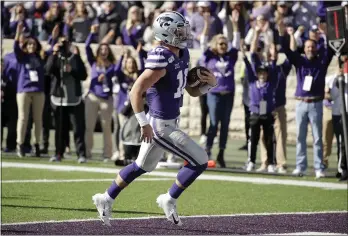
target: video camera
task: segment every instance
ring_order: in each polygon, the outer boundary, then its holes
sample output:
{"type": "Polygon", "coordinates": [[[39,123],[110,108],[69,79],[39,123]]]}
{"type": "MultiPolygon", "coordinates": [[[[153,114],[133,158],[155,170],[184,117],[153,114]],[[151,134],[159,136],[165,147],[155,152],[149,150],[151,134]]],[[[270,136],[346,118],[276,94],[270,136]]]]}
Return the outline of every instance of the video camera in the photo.
{"type": "Polygon", "coordinates": [[[59,52],[61,56],[66,57],[68,55],[70,48],[69,49],[70,45],[69,41],[65,40],[64,39],[61,43],[61,44],[59,48],[59,52]]]}

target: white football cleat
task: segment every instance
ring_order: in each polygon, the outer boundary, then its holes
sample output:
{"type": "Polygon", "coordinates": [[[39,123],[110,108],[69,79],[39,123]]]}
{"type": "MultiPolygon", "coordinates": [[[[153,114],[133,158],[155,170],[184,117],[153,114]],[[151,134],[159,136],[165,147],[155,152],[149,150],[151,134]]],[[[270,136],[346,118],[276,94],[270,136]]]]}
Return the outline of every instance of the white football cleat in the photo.
{"type": "Polygon", "coordinates": [[[108,226],[111,226],[110,222],[112,207],[112,202],[111,202],[107,200],[105,195],[103,194],[95,194],[92,198],[93,202],[97,209],[99,214],[99,217],[104,224],[108,226]]]}
{"type": "Polygon", "coordinates": [[[176,206],[176,199],[172,198],[167,192],[167,194],[163,194],[159,195],[156,201],[159,207],[162,208],[168,220],[176,225],[181,226],[182,224],[182,223],[177,213],[176,206]]]}

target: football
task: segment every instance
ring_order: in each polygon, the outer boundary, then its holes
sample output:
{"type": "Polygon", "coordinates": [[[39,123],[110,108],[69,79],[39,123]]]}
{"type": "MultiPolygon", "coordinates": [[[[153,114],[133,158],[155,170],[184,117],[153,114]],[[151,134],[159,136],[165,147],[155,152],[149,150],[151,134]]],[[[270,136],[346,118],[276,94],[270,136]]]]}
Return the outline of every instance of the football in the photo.
{"type": "Polygon", "coordinates": [[[187,83],[190,87],[194,87],[201,86],[205,84],[207,83],[205,83],[200,81],[200,79],[197,73],[198,68],[200,71],[200,73],[204,73],[204,71],[210,72],[209,71],[207,68],[200,66],[199,66],[191,69],[188,73],[187,79],[187,83]]]}

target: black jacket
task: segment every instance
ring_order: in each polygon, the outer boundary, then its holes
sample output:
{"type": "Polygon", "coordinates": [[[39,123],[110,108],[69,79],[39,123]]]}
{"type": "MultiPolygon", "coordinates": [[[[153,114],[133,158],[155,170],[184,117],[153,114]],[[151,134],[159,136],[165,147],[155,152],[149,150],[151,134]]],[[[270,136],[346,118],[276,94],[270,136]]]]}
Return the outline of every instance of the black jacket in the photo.
{"type": "MultiPolygon", "coordinates": [[[[50,94],[53,95],[58,96],[61,82],[61,74],[62,62],[61,57],[60,59],[58,55],[51,54],[48,58],[45,66],[45,70],[47,74],[51,76],[51,89],[50,94]]],[[[81,81],[87,80],[86,79],[88,75],[84,64],[80,56],[75,54],[70,54],[69,63],[72,68],[71,73],[70,71],[71,76],[75,79],[76,96],[81,96],[82,94],[82,90],[81,81]]]]}

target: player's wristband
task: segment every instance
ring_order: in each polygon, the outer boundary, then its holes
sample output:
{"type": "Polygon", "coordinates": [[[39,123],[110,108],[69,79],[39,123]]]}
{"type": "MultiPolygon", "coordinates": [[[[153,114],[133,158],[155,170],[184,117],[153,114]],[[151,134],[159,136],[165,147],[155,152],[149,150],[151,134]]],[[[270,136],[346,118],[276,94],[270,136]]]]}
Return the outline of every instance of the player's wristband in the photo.
{"type": "Polygon", "coordinates": [[[205,85],[200,87],[199,86],[199,90],[202,95],[208,93],[209,91],[210,90],[215,87],[217,86],[217,84],[214,86],[212,86],[208,84],[205,85]]]}
{"type": "Polygon", "coordinates": [[[144,110],[143,112],[137,113],[135,115],[136,118],[140,126],[140,127],[144,127],[144,126],[149,124],[149,123],[146,116],[144,110]]]}

